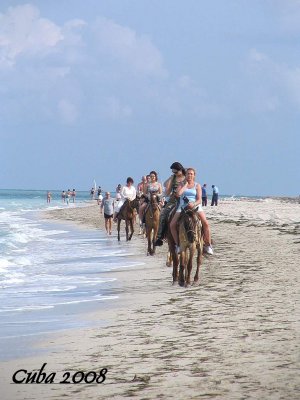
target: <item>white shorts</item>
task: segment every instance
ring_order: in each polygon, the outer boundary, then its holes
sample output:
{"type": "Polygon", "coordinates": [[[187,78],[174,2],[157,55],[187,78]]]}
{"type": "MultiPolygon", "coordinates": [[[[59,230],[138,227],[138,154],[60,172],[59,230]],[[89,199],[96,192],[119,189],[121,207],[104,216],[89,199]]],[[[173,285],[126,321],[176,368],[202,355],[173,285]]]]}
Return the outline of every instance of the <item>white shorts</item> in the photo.
{"type": "MultiPolygon", "coordinates": [[[[198,213],[203,212],[203,209],[201,205],[199,204],[197,208],[196,209],[198,213]]],[[[182,210],[181,211],[181,206],[177,208],[176,213],[180,213],[182,210]]]]}

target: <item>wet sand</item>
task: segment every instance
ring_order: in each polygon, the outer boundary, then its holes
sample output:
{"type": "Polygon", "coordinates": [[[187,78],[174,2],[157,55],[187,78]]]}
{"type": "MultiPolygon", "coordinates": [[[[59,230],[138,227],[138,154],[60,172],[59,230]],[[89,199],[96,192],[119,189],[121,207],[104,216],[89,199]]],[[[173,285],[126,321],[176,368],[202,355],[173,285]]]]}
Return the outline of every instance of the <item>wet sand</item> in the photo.
{"type": "MultiPolygon", "coordinates": [[[[300,389],[299,368],[299,254],[299,224],[291,222],[287,228],[284,223],[264,218],[268,204],[256,204],[247,201],[236,204],[222,202],[218,208],[206,208],[214,240],[215,256],[205,258],[200,276],[200,286],[186,289],[172,285],[171,270],[165,266],[166,245],[159,249],[155,257],[146,257],[146,241],[135,234],[131,243],[126,243],[123,234],[121,246],[130,246],[138,259],[144,261],[145,265],[141,267],[109,272],[123,283],[117,292],[120,298],[114,305],[112,309],[93,314],[92,318],[105,320],[107,326],[78,330],[73,330],[48,337],[39,346],[48,350],[45,354],[1,363],[1,377],[2,399],[125,399],[295,399],[299,398],[300,389]],[[20,368],[31,370],[41,367],[45,361],[47,373],[57,371],[57,382],[65,371],[98,371],[105,366],[108,370],[104,384],[73,384],[23,385],[9,384],[13,372],[20,368]],[[251,212],[252,207],[257,207],[258,220],[244,217],[251,212]]],[[[104,229],[97,206],[52,211],[47,217],[87,225],[94,229],[104,229]]],[[[274,203],[268,206],[280,210],[282,206],[274,203]]],[[[297,204],[290,214],[299,213],[299,208],[297,204]]]]}

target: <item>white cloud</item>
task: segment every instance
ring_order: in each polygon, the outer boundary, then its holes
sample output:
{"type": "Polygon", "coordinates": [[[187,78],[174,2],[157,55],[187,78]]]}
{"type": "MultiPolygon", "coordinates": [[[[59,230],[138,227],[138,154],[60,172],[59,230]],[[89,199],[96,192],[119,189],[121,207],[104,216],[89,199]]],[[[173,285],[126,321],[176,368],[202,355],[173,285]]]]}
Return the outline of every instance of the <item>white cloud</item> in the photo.
{"type": "MultiPolygon", "coordinates": [[[[279,20],[282,28],[284,32],[291,33],[296,33],[300,32],[300,0],[277,0],[276,2],[279,12],[279,20]]],[[[275,2],[271,1],[271,7],[274,8],[274,3],[275,2]]]]}
{"type": "Polygon", "coordinates": [[[167,72],[163,65],[163,58],[159,50],[156,48],[148,37],[142,35],[138,35],[135,31],[127,27],[118,24],[111,20],[101,17],[99,17],[95,26],[95,32],[97,36],[97,42],[100,52],[108,55],[118,62],[121,62],[132,68],[137,72],[147,75],[151,75],[165,77],[167,76],[167,72]]]}
{"type": "Polygon", "coordinates": [[[292,105],[299,109],[300,109],[300,67],[292,67],[285,63],[280,63],[275,61],[264,53],[259,52],[255,49],[251,49],[248,55],[246,64],[247,70],[250,74],[253,81],[250,89],[252,96],[253,110],[270,111],[275,111],[280,106],[286,104],[292,105]]]}
{"type": "Polygon", "coordinates": [[[60,28],[48,19],[42,18],[40,17],[38,9],[32,5],[26,4],[28,5],[21,5],[13,8],[9,8],[5,14],[0,14],[0,66],[13,66],[17,57],[23,54],[36,54],[41,52],[45,52],[50,49],[55,47],[63,38],[63,36],[60,28]]]}
{"type": "Polygon", "coordinates": [[[76,122],[78,115],[77,110],[75,105],[69,101],[65,99],[61,99],[58,103],[58,110],[62,120],[64,123],[72,125],[76,122]]]}
{"type": "Polygon", "coordinates": [[[103,101],[103,103],[99,108],[99,112],[101,117],[103,117],[113,119],[121,119],[131,117],[132,113],[132,109],[131,107],[127,105],[123,105],[119,99],[115,97],[111,96],[113,97],[109,97],[103,101]]]}
{"type": "Polygon", "coordinates": [[[288,92],[291,97],[295,102],[300,110],[300,68],[289,68],[285,67],[282,71],[283,80],[285,84],[287,92],[288,92]]]}

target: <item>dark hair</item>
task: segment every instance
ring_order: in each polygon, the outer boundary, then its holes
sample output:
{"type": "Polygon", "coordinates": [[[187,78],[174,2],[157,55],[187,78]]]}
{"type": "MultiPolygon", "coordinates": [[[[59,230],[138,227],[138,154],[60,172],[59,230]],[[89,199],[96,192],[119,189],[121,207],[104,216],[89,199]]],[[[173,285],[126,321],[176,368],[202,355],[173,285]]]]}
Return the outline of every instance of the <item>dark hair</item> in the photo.
{"type": "Polygon", "coordinates": [[[152,171],[149,173],[149,177],[152,173],[153,176],[154,174],[157,182],[158,177],[157,176],[157,175],[156,171],[152,171]]]}
{"type": "Polygon", "coordinates": [[[182,171],[183,175],[186,175],[186,171],[184,167],[183,167],[181,163],[177,162],[174,162],[170,167],[170,169],[174,169],[178,171],[182,171]]]}
{"type": "Polygon", "coordinates": [[[130,177],[128,177],[126,181],[128,183],[126,184],[131,183],[133,184],[134,182],[132,178],[130,177]]]}

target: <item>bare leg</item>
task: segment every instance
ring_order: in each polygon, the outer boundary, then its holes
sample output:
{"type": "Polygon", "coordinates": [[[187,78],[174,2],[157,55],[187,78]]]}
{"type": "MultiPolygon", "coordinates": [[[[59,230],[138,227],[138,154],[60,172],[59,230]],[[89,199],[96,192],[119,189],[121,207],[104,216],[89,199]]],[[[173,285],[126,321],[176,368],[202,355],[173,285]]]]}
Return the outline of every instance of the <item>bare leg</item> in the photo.
{"type": "Polygon", "coordinates": [[[198,213],[200,219],[202,224],[203,228],[204,244],[206,245],[210,245],[211,244],[211,240],[210,229],[209,225],[204,212],[202,211],[198,213]]]}

